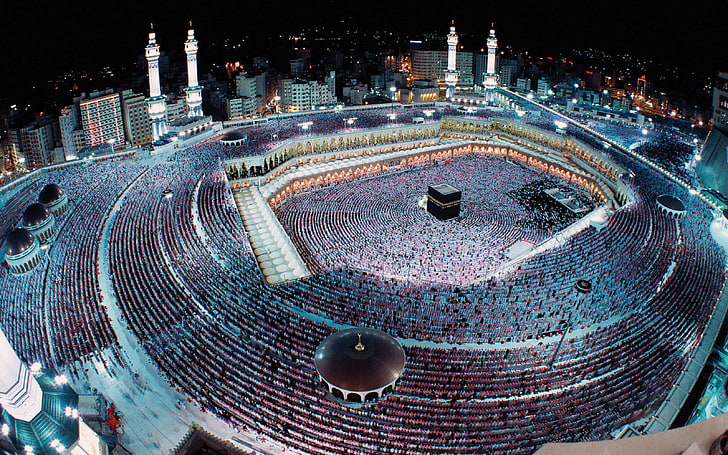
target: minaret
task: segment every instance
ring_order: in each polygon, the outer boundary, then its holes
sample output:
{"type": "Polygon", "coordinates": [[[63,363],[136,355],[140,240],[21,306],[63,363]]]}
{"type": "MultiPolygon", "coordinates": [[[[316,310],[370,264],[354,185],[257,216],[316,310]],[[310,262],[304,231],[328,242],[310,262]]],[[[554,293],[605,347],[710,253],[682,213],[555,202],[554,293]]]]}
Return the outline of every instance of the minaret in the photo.
{"type": "Polygon", "coordinates": [[[19,359],[1,329],[0,332],[0,370],[0,404],[14,419],[29,422],[41,412],[43,393],[38,383],[29,370],[19,359]]]}
{"type": "Polygon", "coordinates": [[[146,57],[148,64],[149,92],[148,105],[148,110],[152,123],[152,130],[153,142],[156,142],[165,136],[168,132],[166,117],[167,106],[165,97],[161,93],[159,71],[159,66],[160,48],[156,41],[156,35],[152,28],[149,34],[149,40],[145,50],[146,57]]]}
{"type": "Polygon", "coordinates": [[[497,87],[498,81],[498,76],[496,70],[496,60],[497,40],[494,28],[491,28],[489,36],[487,40],[487,46],[488,50],[487,59],[486,73],[484,77],[483,84],[486,89],[493,89],[497,87]]]}
{"type": "Polygon", "coordinates": [[[191,20],[190,20],[190,26],[184,47],[187,59],[188,85],[186,89],[186,101],[188,109],[188,117],[199,117],[203,115],[202,108],[202,98],[201,94],[202,88],[198,85],[197,64],[197,58],[198,42],[195,38],[191,20]]]}
{"type": "Polygon", "coordinates": [[[446,98],[449,99],[454,95],[456,86],[459,78],[459,74],[456,69],[457,63],[457,54],[458,36],[455,30],[454,20],[450,28],[450,32],[447,37],[448,51],[448,58],[447,69],[445,73],[445,80],[447,88],[446,91],[446,98]]]}

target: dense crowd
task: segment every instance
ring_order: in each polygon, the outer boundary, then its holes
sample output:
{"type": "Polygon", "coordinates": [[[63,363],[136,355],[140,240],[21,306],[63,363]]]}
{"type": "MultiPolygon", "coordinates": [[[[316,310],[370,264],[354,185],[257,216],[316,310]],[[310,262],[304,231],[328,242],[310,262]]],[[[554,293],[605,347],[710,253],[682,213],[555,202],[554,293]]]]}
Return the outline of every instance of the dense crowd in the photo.
{"type": "MultiPolygon", "coordinates": [[[[9,226],[44,182],[55,181],[68,193],[72,209],[65,215],[46,260],[32,272],[15,276],[0,268],[0,323],[22,358],[64,368],[77,359],[117,342],[100,301],[98,248],[108,248],[113,292],[127,324],[168,381],[201,407],[240,428],[250,428],[307,453],[342,454],[531,453],[549,441],[577,441],[609,437],[613,429],[651,414],[658,408],[693,355],[723,286],[725,257],[706,229],[712,214],[699,200],[668,180],[628,158],[615,153],[613,158],[635,170],[635,179],[626,182],[635,192],[638,200],[612,214],[606,230],[587,229],[556,248],[528,260],[512,272],[468,285],[406,281],[346,267],[328,269],[304,280],[268,287],[262,279],[219,161],[232,153],[213,138],[153,164],[133,159],[93,163],[47,174],[0,207],[0,219],[9,226]],[[404,338],[408,364],[396,392],[379,402],[352,409],[327,399],[312,364],[315,349],[336,323],[374,327],[404,338]],[[684,200],[688,211],[678,221],[655,208],[656,195],[672,193],[684,200]],[[579,277],[592,280],[594,291],[589,295],[578,294],[572,286],[579,277]],[[101,229],[110,220],[110,244],[99,245],[101,229]],[[560,347],[557,340],[565,330],[570,334],[560,347]],[[119,209],[113,220],[107,218],[116,203],[119,209]],[[478,343],[470,348],[447,343],[478,343]]],[[[323,190],[341,235],[361,236],[369,226],[338,210],[349,199],[383,219],[375,179],[323,190]]],[[[534,172],[498,159],[483,159],[483,164],[498,170],[503,186],[539,178],[534,172]]],[[[406,198],[420,193],[415,172],[384,177],[384,185],[406,198]]],[[[502,227],[524,215],[522,209],[500,191],[485,199],[503,211],[502,227]]],[[[511,228],[487,234],[510,239],[530,235],[536,241],[549,233],[511,228]]],[[[322,236],[315,229],[332,229],[327,218],[310,231],[319,254],[330,254],[323,243],[337,235],[322,236]]],[[[451,169],[461,181],[473,177],[453,164],[422,169],[449,179],[451,169]]],[[[413,232],[390,232],[379,248],[412,241],[413,232]]],[[[375,233],[369,233],[364,246],[372,246],[375,233]]]]}
{"type": "MultiPolygon", "coordinates": [[[[340,183],[321,190],[298,195],[276,210],[277,216],[299,250],[304,252],[308,262],[322,270],[355,268],[417,282],[437,282],[463,285],[472,282],[508,260],[505,250],[520,239],[537,245],[578,217],[538,191],[523,191],[539,183],[542,188],[557,187],[558,183],[523,165],[501,158],[473,155],[454,160],[356,181],[340,183]],[[417,204],[426,193],[429,184],[449,183],[462,190],[461,216],[455,220],[439,221],[417,204]]],[[[579,192],[578,187],[570,185],[572,192],[579,192]]]]}

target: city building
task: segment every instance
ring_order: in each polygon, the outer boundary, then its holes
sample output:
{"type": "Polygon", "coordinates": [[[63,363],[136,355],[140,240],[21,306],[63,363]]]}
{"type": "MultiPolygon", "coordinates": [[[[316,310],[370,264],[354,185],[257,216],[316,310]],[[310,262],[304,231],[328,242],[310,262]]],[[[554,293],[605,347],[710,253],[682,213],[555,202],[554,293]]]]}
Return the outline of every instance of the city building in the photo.
{"type": "Polygon", "coordinates": [[[139,94],[135,93],[131,90],[124,90],[121,94],[121,100],[122,114],[124,125],[125,136],[128,143],[135,147],[145,146],[152,142],[151,120],[148,114],[146,99],[143,94],[139,94]]]}
{"type": "Polygon", "coordinates": [[[713,95],[713,117],[711,130],[703,146],[696,170],[701,183],[709,189],[720,194],[722,199],[728,204],[728,72],[720,72],[718,76],[713,95]]]}
{"type": "MultiPolygon", "coordinates": [[[[436,80],[440,86],[445,86],[445,71],[447,68],[447,51],[413,50],[412,60],[411,77],[414,79],[427,79],[436,80]]],[[[465,88],[472,88],[474,84],[473,71],[473,54],[470,52],[457,52],[456,57],[456,66],[458,70],[458,87],[465,88]]]]}
{"type": "Polygon", "coordinates": [[[306,81],[287,79],[282,79],[282,89],[281,106],[284,111],[291,112],[295,112],[316,109],[318,106],[331,104],[336,102],[336,98],[330,90],[328,85],[315,81],[306,81]]]}
{"type": "Polygon", "coordinates": [[[51,164],[53,163],[53,156],[56,145],[60,143],[60,133],[57,119],[51,116],[45,116],[37,119],[19,129],[20,147],[25,158],[25,164],[27,168],[35,168],[51,164]]]}
{"type": "Polygon", "coordinates": [[[80,109],[79,105],[80,101],[80,97],[76,97],[71,105],[64,107],[61,111],[59,118],[59,124],[62,144],[66,160],[76,159],[80,150],[86,146],[85,137],[81,124],[80,109]]]}
{"type": "Polygon", "coordinates": [[[257,113],[261,113],[264,105],[265,75],[254,76],[242,72],[236,76],[236,93],[238,98],[244,98],[247,100],[242,103],[246,106],[242,116],[250,116],[257,113]]]}
{"type": "Polygon", "coordinates": [[[728,128],[728,72],[720,72],[717,77],[713,95],[713,116],[712,125],[721,127],[728,128]]]}
{"type": "Polygon", "coordinates": [[[115,93],[110,90],[100,92],[92,92],[88,97],[81,100],[79,104],[81,122],[84,134],[84,138],[86,146],[94,146],[106,143],[116,146],[125,144],[124,124],[122,116],[121,102],[119,93],[115,93]]]}

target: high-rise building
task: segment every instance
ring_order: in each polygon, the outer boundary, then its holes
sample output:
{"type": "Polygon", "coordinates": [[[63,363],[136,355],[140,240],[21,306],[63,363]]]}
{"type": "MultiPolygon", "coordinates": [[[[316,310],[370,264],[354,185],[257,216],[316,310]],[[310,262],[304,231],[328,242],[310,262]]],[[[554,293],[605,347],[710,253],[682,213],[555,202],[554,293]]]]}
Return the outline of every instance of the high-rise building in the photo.
{"type": "MultiPolygon", "coordinates": [[[[445,83],[445,73],[447,61],[447,51],[414,50],[412,57],[412,62],[411,75],[414,80],[432,80],[437,82],[442,87],[445,83]]],[[[458,87],[473,87],[473,54],[470,52],[458,52],[456,55],[456,66],[458,69],[458,87]]]]}
{"type": "Polygon", "coordinates": [[[713,94],[713,115],[712,124],[722,127],[728,127],[728,72],[719,72],[713,94]]]}
{"type": "Polygon", "coordinates": [[[66,160],[75,159],[78,157],[78,152],[86,146],[85,138],[83,130],[81,126],[80,107],[79,109],[80,97],[74,98],[74,103],[62,109],[59,118],[59,124],[62,144],[66,160]]]}
{"type": "Polygon", "coordinates": [[[121,94],[121,102],[122,114],[126,139],[132,146],[138,147],[146,145],[152,142],[151,120],[148,114],[146,99],[143,94],[139,94],[135,93],[131,90],[124,90],[121,94]]]}
{"type": "Polygon", "coordinates": [[[313,109],[320,105],[330,104],[336,101],[334,94],[330,91],[328,85],[315,81],[295,81],[291,79],[282,79],[282,89],[281,104],[283,109],[289,112],[293,112],[309,110],[313,109]]]}
{"type": "Polygon", "coordinates": [[[145,51],[148,67],[149,96],[148,101],[148,110],[152,123],[152,136],[153,142],[157,142],[168,134],[168,128],[166,114],[166,100],[161,92],[159,70],[160,47],[156,41],[156,35],[152,28],[149,34],[149,39],[145,51]]]}
{"type": "Polygon", "coordinates": [[[124,144],[125,140],[124,129],[121,107],[120,97],[118,93],[112,93],[108,90],[103,92],[94,92],[87,98],[80,101],[79,106],[82,126],[86,145],[91,146],[106,144],[111,144],[115,146],[124,144]]]}
{"type": "Polygon", "coordinates": [[[703,146],[701,153],[701,158],[696,170],[702,185],[719,193],[728,201],[728,72],[720,72],[714,88],[713,101],[713,111],[712,128],[703,146]]]}
{"type": "Polygon", "coordinates": [[[191,22],[184,48],[187,58],[187,62],[188,84],[185,90],[186,94],[186,102],[188,110],[188,117],[199,117],[203,116],[202,107],[202,87],[198,84],[197,63],[197,58],[198,42],[195,38],[191,22]]]}
{"type": "Polygon", "coordinates": [[[246,106],[244,110],[243,116],[248,116],[261,112],[264,104],[265,80],[265,75],[253,76],[242,72],[236,76],[236,93],[238,97],[248,99],[242,103],[246,106]]]}
{"type": "Polygon", "coordinates": [[[54,117],[48,116],[44,116],[20,128],[20,146],[26,161],[25,168],[35,168],[51,164],[53,163],[53,153],[56,146],[59,141],[60,133],[58,129],[58,122],[54,117]]]}

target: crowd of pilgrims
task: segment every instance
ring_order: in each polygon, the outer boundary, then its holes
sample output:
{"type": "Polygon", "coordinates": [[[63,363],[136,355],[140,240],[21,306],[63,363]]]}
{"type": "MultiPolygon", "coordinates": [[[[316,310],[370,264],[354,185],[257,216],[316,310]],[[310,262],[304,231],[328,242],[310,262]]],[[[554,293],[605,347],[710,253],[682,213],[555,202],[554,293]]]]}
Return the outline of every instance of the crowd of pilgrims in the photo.
{"type": "Polygon", "coordinates": [[[426,122],[439,121],[442,115],[441,111],[399,106],[386,109],[365,109],[354,111],[345,111],[335,110],[278,119],[252,126],[243,127],[238,130],[248,136],[242,145],[223,145],[225,151],[237,157],[259,155],[289,140],[311,135],[320,135],[376,128],[412,125],[415,117],[420,118],[426,122]],[[302,126],[308,123],[311,125],[302,126]]]}
{"type": "Polygon", "coordinates": [[[411,281],[467,284],[507,261],[506,248],[519,240],[538,244],[577,219],[576,215],[541,192],[545,189],[568,185],[570,195],[580,193],[578,187],[551,178],[522,164],[497,157],[474,154],[432,164],[427,164],[383,175],[334,184],[326,188],[294,196],[276,210],[276,215],[310,265],[319,270],[354,268],[411,281]],[[440,221],[418,205],[430,184],[450,183],[462,191],[461,216],[455,220],[440,221]]]}
{"type": "Polygon", "coordinates": [[[179,152],[174,159],[158,163],[136,158],[100,161],[45,173],[0,207],[3,233],[8,231],[45,182],[58,183],[69,196],[71,209],[59,219],[59,231],[41,264],[30,272],[15,276],[0,268],[0,324],[22,359],[64,369],[108,346],[120,350],[100,299],[98,249],[108,247],[113,294],[128,325],[170,384],[184,391],[193,402],[232,425],[253,430],[307,453],[342,454],[531,453],[547,442],[606,439],[614,429],[651,414],[660,406],[695,352],[724,284],[724,256],[706,229],[712,213],[680,187],[630,159],[612,155],[636,173],[624,182],[634,189],[638,200],[613,214],[605,231],[585,230],[561,246],[534,257],[511,272],[473,285],[432,284],[393,279],[353,269],[327,270],[306,279],[274,286],[264,284],[219,161],[232,153],[213,139],[179,152]],[[404,344],[408,364],[395,392],[379,402],[354,408],[327,399],[312,364],[315,347],[334,330],[331,323],[373,327],[412,341],[404,344]],[[685,202],[688,212],[677,220],[656,209],[656,195],[671,192],[685,202]],[[110,229],[109,245],[99,245],[110,211],[126,190],[110,229]],[[574,282],[582,277],[593,281],[593,292],[585,296],[574,291],[574,282]],[[570,334],[557,351],[557,339],[566,331],[570,334]],[[458,346],[465,342],[480,343],[475,347],[458,346]]]}

